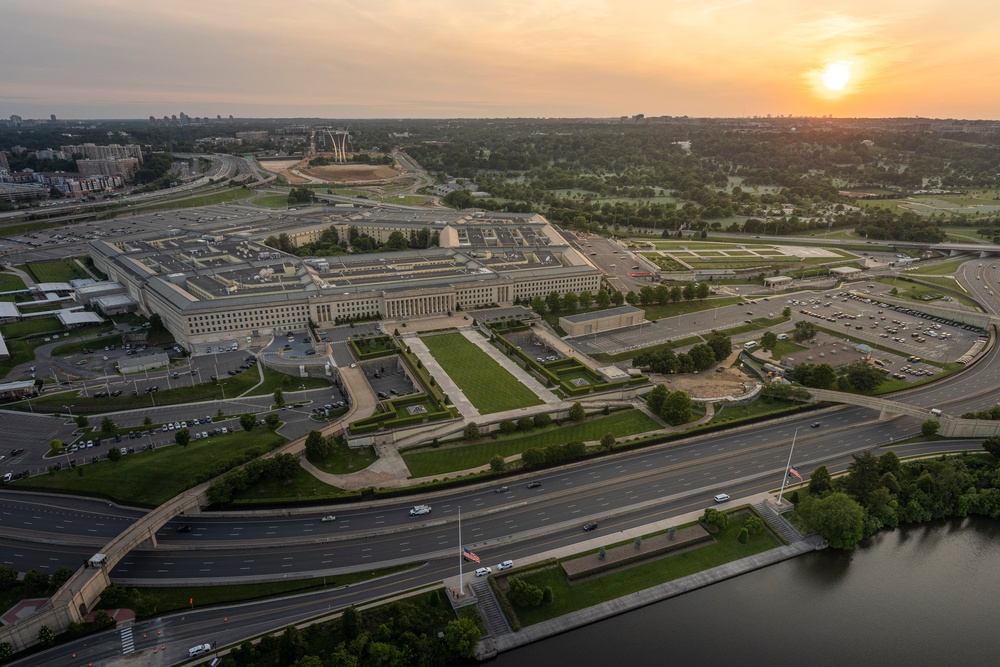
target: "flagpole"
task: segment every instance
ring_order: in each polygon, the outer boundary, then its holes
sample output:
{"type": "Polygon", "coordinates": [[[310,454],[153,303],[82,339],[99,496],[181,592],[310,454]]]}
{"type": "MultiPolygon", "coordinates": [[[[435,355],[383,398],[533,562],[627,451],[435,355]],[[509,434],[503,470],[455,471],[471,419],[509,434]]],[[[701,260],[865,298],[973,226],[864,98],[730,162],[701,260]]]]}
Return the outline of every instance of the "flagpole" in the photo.
{"type": "Polygon", "coordinates": [[[782,505],[782,495],[789,475],[788,470],[790,467],[796,439],[798,428],[796,428],[793,434],[793,438],[788,458],[784,472],[783,479],[777,502],[778,507],[782,505]]]}
{"type": "Polygon", "coordinates": [[[461,598],[464,594],[463,571],[463,549],[461,533],[461,509],[459,505],[458,510],[458,523],[459,545],[459,556],[460,576],[459,597],[461,598]]]}

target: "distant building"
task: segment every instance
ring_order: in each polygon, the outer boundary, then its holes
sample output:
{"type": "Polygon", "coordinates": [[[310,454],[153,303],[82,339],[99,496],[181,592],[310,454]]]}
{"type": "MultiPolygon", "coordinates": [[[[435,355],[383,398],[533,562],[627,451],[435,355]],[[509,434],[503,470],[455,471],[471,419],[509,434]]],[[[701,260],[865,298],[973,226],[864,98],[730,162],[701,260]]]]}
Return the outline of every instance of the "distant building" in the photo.
{"type": "Polygon", "coordinates": [[[559,318],[559,325],[566,333],[570,337],[585,335],[638,325],[644,321],[644,310],[628,305],[618,307],[559,318]]]}
{"type": "Polygon", "coordinates": [[[66,145],[60,146],[61,152],[70,157],[78,155],[85,159],[102,160],[114,160],[128,158],[135,158],[141,164],[143,160],[141,147],[135,144],[125,145],[112,144],[105,146],[100,146],[90,143],[79,145],[66,145]]]}

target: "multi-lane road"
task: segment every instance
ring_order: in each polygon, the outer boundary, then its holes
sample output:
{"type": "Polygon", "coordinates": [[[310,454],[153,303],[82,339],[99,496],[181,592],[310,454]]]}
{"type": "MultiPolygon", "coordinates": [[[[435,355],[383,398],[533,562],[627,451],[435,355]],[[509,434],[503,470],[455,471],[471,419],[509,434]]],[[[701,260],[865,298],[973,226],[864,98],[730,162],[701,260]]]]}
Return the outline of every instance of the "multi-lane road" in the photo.
{"type": "MultiPolygon", "coordinates": [[[[160,530],[157,550],[136,550],[120,562],[112,577],[126,584],[215,581],[223,577],[276,578],[307,572],[318,574],[370,570],[401,563],[427,563],[416,570],[343,590],[227,610],[228,622],[216,618],[224,612],[210,611],[174,616],[135,627],[167,629],[185,646],[207,640],[231,641],[336,607],[416,585],[429,584],[453,573],[458,545],[457,518],[461,507],[464,545],[472,547],[488,563],[523,557],[579,541],[583,522],[598,521],[600,534],[612,533],[704,507],[713,494],[724,491],[736,498],[772,488],[780,482],[792,436],[797,432],[793,464],[804,476],[821,464],[838,471],[848,464],[852,453],[887,446],[918,431],[920,420],[903,417],[882,421],[868,409],[844,406],[607,458],[584,464],[504,481],[510,489],[498,494],[493,486],[463,489],[420,500],[434,506],[431,514],[411,519],[407,502],[395,501],[281,516],[180,516],[160,530]],[[541,487],[528,489],[526,481],[541,481],[541,487]],[[322,522],[326,514],[336,514],[336,521],[322,522]],[[187,524],[191,532],[177,532],[187,524]]],[[[0,561],[22,570],[36,568],[50,572],[62,565],[73,568],[139,515],[135,512],[90,501],[0,493],[0,561]]],[[[959,375],[906,392],[900,399],[925,408],[937,407],[952,415],[993,406],[1000,372],[1000,348],[994,347],[977,363],[959,375]]],[[[979,447],[978,441],[907,445],[896,450],[903,455],[979,447]]],[[[116,656],[121,651],[107,635],[87,649],[116,656]]],[[[975,269],[989,275],[984,293],[997,277],[987,261],[983,267],[965,265],[963,275],[975,269]]],[[[52,661],[33,659],[36,664],[61,664],[53,654],[52,661]]]]}

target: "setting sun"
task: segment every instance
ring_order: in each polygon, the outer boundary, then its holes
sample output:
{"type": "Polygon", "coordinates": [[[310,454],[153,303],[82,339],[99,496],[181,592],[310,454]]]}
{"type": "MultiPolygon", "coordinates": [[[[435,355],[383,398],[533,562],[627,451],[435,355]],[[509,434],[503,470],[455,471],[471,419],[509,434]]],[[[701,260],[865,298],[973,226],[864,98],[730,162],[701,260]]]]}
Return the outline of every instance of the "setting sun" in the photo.
{"type": "Polygon", "coordinates": [[[851,71],[852,63],[844,61],[828,63],[822,75],[822,80],[827,89],[834,91],[842,91],[851,78],[851,71]]]}

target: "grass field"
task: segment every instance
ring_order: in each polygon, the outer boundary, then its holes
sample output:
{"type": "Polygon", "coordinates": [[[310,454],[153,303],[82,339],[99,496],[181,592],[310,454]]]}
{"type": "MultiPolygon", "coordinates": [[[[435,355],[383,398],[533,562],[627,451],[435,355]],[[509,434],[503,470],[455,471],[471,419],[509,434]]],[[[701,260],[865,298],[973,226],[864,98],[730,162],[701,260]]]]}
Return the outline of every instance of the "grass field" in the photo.
{"type": "Polygon", "coordinates": [[[487,414],[542,404],[541,400],[491,357],[459,333],[422,337],[428,349],[444,370],[458,386],[481,414],[487,414]]]}
{"type": "MultiPolygon", "coordinates": [[[[142,206],[140,210],[144,212],[155,210],[169,210],[183,208],[191,208],[218,204],[245,198],[253,196],[254,192],[248,189],[240,187],[241,188],[231,188],[219,191],[210,192],[182,199],[177,199],[147,206],[142,206]]],[[[117,213],[124,213],[124,210],[117,213]]]]}
{"type": "Polygon", "coordinates": [[[961,265],[974,260],[970,258],[965,258],[933,265],[920,266],[916,271],[910,272],[914,277],[930,275],[935,275],[937,276],[954,274],[958,270],[961,265]]]}
{"type": "Polygon", "coordinates": [[[157,506],[196,484],[196,477],[221,462],[239,458],[255,447],[262,452],[270,450],[269,445],[277,440],[284,441],[282,437],[260,426],[250,432],[239,432],[191,442],[187,447],[171,446],[124,456],[117,463],[105,460],[79,467],[75,470],[65,469],[50,475],[37,476],[14,484],[42,490],[55,489],[82,495],[93,495],[125,503],[157,506]],[[82,477],[76,470],[83,470],[82,477]]]}
{"type": "Polygon", "coordinates": [[[23,290],[27,288],[20,276],[14,275],[15,274],[0,273],[0,292],[4,292],[18,290],[23,290]]]}
{"type": "Polygon", "coordinates": [[[232,505],[251,505],[281,501],[311,501],[326,500],[354,493],[345,491],[322,482],[300,466],[292,479],[286,482],[271,480],[258,481],[245,490],[233,494],[232,505]]]}
{"type": "Polygon", "coordinates": [[[288,205],[287,200],[289,196],[282,194],[266,194],[255,197],[252,202],[254,206],[257,206],[271,208],[286,208],[288,205]]]}
{"type": "Polygon", "coordinates": [[[509,456],[522,453],[527,449],[578,441],[596,441],[609,432],[619,438],[660,429],[662,425],[638,410],[629,410],[593,418],[580,423],[566,423],[541,430],[529,435],[511,436],[495,440],[489,439],[477,444],[457,444],[434,448],[428,448],[402,453],[412,477],[425,477],[469,469],[486,465],[494,455],[509,456]]]}
{"type": "Polygon", "coordinates": [[[74,260],[59,260],[44,262],[32,262],[24,266],[18,267],[33,276],[36,282],[66,282],[76,279],[85,279],[90,277],[74,260]]]}
{"type": "Polygon", "coordinates": [[[626,595],[780,546],[779,542],[766,531],[750,538],[746,545],[737,542],[737,536],[749,514],[741,516],[730,516],[729,527],[715,535],[716,543],[590,578],[570,585],[562,568],[556,567],[522,575],[522,579],[542,588],[552,587],[553,603],[532,608],[514,607],[524,627],[626,595]]]}
{"type": "Polygon", "coordinates": [[[62,326],[58,320],[54,317],[41,317],[32,319],[14,322],[0,326],[0,333],[7,339],[15,338],[37,334],[43,334],[61,330],[62,326]]]}

